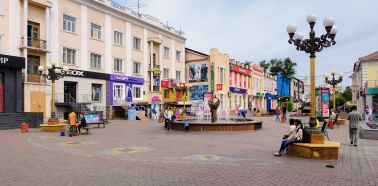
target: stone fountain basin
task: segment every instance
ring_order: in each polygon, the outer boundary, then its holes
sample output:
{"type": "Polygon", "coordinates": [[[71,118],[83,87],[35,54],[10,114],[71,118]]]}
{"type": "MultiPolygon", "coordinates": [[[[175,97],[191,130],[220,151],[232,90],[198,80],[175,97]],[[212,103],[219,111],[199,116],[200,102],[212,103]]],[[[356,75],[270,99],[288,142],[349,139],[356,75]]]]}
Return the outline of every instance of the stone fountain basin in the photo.
{"type": "MultiPolygon", "coordinates": [[[[222,121],[213,123],[206,121],[196,121],[191,119],[189,125],[189,130],[192,131],[240,131],[253,130],[257,130],[262,128],[262,121],[258,121],[250,119],[231,119],[231,121],[227,122],[222,121]]],[[[172,123],[171,129],[175,130],[185,130],[184,125],[185,120],[177,120],[172,123]]]]}

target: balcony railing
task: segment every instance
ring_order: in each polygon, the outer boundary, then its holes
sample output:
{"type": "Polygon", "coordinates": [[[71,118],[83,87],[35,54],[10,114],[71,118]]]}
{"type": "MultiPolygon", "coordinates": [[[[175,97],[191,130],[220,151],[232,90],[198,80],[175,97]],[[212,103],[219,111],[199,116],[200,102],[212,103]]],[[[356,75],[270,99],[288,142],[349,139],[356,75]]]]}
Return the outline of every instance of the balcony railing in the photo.
{"type": "MultiPolygon", "coordinates": [[[[28,37],[27,40],[27,47],[38,49],[45,50],[47,49],[47,44],[46,46],[47,41],[46,40],[36,39],[28,37]]],[[[21,42],[23,45],[24,41],[24,37],[21,37],[21,42]]]]}
{"type": "Polygon", "coordinates": [[[37,74],[27,74],[27,80],[28,82],[41,83],[46,83],[46,79],[43,77],[37,74]]]}
{"type": "Polygon", "coordinates": [[[378,88],[378,80],[367,80],[365,86],[365,88],[378,88]]]}

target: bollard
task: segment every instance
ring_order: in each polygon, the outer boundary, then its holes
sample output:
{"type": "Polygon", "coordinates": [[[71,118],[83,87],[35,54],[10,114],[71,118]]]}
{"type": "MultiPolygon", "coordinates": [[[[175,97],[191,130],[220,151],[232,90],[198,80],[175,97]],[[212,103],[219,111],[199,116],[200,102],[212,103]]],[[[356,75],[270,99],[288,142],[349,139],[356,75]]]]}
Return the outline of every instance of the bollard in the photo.
{"type": "Polygon", "coordinates": [[[27,123],[23,123],[20,125],[20,129],[21,133],[25,133],[28,132],[29,124],[27,123]]]}

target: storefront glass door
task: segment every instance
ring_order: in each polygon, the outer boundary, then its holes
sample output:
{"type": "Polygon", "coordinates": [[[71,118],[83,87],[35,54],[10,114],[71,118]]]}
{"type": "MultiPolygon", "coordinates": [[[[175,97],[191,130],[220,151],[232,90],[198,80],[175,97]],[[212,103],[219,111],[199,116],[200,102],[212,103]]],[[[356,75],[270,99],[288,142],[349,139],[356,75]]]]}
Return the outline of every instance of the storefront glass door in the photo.
{"type": "Polygon", "coordinates": [[[75,82],[65,81],[64,84],[64,102],[71,102],[76,101],[76,96],[77,96],[76,92],[77,86],[77,82],[75,82]]]}

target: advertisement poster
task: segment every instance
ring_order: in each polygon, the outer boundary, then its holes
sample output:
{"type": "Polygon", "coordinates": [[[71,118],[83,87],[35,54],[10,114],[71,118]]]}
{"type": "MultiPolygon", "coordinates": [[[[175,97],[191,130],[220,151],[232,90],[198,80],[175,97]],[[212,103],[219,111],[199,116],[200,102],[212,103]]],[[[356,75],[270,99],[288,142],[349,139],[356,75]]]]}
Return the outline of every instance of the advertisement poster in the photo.
{"type": "Polygon", "coordinates": [[[208,85],[198,85],[190,87],[190,100],[203,100],[204,98],[204,93],[208,92],[208,85]]]}
{"type": "Polygon", "coordinates": [[[212,99],[213,95],[214,94],[210,93],[206,92],[208,93],[204,93],[204,113],[206,113],[210,112],[210,108],[208,104],[209,100],[212,99]]]}
{"type": "Polygon", "coordinates": [[[86,120],[87,123],[101,123],[101,119],[99,114],[89,114],[84,116],[86,120]]]}
{"type": "Polygon", "coordinates": [[[315,108],[316,112],[316,117],[322,117],[321,114],[322,116],[321,107],[322,109],[321,105],[322,101],[321,100],[321,91],[320,89],[316,89],[315,94],[316,106],[316,110],[315,108]]]}
{"type": "Polygon", "coordinates": [[[207,81],[208,68],[207,64],[191,64],[189,67],[189,82],[200,82],[207,81]]]}
{"type": "Polygon", "coordinates": [[[321,95],[322,99],[322,117],[329,117],[330,103],[330,90],[328,89],[322,89],[322,97],[321,95]]]}

